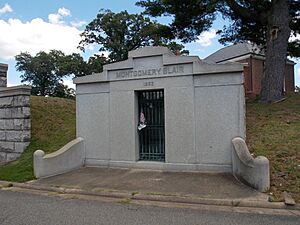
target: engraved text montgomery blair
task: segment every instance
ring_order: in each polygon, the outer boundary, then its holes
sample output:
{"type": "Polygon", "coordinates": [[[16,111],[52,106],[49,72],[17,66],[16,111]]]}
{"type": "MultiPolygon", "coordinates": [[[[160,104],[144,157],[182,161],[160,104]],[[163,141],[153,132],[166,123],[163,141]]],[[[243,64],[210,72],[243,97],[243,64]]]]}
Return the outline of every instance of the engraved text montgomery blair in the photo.
{"type": "Polygon", "coordinates": [[[155,76],[173,74],[184,73],[184,66],[182,65],[178,65],[176,66],[168,66],[160,68],[150,69],[134,70],[120,71],[116,72],[116,78],[130,78],[144,76],[155,76]]]}

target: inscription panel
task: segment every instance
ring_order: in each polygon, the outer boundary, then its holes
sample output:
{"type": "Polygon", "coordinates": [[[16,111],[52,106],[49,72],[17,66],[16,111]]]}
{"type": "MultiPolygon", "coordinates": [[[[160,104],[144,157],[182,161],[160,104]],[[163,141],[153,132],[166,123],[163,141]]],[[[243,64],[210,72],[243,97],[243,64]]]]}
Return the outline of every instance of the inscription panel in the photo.
{"type": "MultiPolygon", "coordinates": [[[[176,65],[160,67],[157,68],[141,69],[121,70],[117,71],[109,71],[109,76],[110,80],[135,79],[153,77],[174,76],[178,75],[191,74],[192,72],[192,64],[187,64],[185,65],[176,65]]],[[[147,86],[152,86],[150,85],[144,85],[147,86]]]]}
{"type": "Polygon", "coordinates": [[[144,82],[143,85],[144,86],[148,87],[149,86],[154,86],[154,82],[152,81],[146,81],[148,82],[144,82]]]}

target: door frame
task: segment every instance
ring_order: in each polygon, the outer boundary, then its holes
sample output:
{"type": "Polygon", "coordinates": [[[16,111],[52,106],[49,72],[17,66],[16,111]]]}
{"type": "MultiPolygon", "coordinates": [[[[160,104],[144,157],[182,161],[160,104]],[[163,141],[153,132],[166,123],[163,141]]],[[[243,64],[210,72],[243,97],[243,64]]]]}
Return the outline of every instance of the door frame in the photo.
{"type": "MultiPolygon", "coordinates": [[[[137,147],[136,156],[137,161],[163,162],[166,160],[165,135],[165,91],[162,87],[158,89],[151,89],[137,90],[135,95],[136,103],[136,109],[135,109],[137,121],[136,126],[137,131],[136,146],[137,147]],[[153,117],[149,119],[158,123],[162,123],[162,130],[154,126],[161,126],[159,124],[152,124],[154,127],[152,127],[149,123],[145,130],[138,131],[137,126],[139,122],[140,112],[140,95],[145,92],[154,93],[159,91],[162,92],[162,104],[160,109],[163,112],[157,112],[162,116],[160,122],[155,116],[155,120],[153,117]],[[148,140],[149,158],[145,158],[145,155],[142,158],[141,153],[141,135],[145,135],[145,132],[152,133],[153,137],[148,140]],[[159,139],[160,146],[154,150],[149,143],[158,141],[156,140],[159,139]]],[[[153,99],[145,100],[151,103],[151,102],[158,105],[161,104],[160,101],[161,100],[157,101],[154,99],[158,97],[154,95],[160,95],[158,92],[151,97],[153,99]]],[[[150,117],[144,111],[146,119],[150,117]]],[[[145,154],[147,155],[147,151],[145,154]]]]}

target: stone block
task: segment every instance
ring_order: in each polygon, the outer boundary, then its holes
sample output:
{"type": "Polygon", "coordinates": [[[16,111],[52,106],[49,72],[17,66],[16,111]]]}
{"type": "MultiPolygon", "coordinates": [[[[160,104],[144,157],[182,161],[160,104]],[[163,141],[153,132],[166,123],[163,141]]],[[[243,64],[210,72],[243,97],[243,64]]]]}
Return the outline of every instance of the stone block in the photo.
{"type": "Polygon", "coordinates": [[[18,95],[20,96],[14,96],[13,99],[13,106],[29,106],[30,104],[29,105],[30,101],[30,97],[28,96],[22,95],[18,95]]]}
{"type": "Polygon", "coordinates": [[[5,119],[5,130],[13,130],[14,128],[14,120],[12,119],[5,119]]]}
{"type": "Polygon", "coordinates": [[[22,108],[20,107],[14,107],[16,108],[11,108],[11,117],[14,118],[22,118],[22,108]]]}
{"type": "Polygon", "coordinates": [[[0,130],[0,141],[5,141],[6,139],[6,135],[5,131],[0,130]]]}
{"type": "Polygon", "coordinates": [[[30,130],[31,128],[31,120],[29,119],[23,119],[23,129],[26,130],[30,130]]]}
{"type": "Polygon", "coordinates": [[[30,118],[30,107],[22,107],[22,114],[23,116],[21,117],[26,118],[30,118]]]}
{"type": "Polygon", "coordinates": [[[0,152],[13,152],[15,151],[14,142],[12,142],[0,141],[0,152]]]}
{"type": "Polygon", "coordinates": [[[0,119],[0,130],[10,130],[14,129],[14,120],[12,119],[0,119]]]}
{"type": "Polygon", "coordinates": [[[6,77],[2,77],[1,75],[0,80],[0,87],[7,87],[7,78],[6,77]]]}
{"type": "Polygon", "coordinates": [[[0,119],[12,118],[11,117],[11,109],[14,109],[12,108],[0,108],[0,119]]]}
{"type": "Polygon", "coordinates": [[[24,129],[24,119],[14,119],[13,122],[13,126],[15,130],[20,130],[24,129]]]}
{"type": "Polygon", "coordinates": [[[14,149],[16,153],[22,153],[27,147],[30,143],[31,142],[16,142],[15,145],[15,149],[14,149]]]}
{"type": "Polygon", "coordinates": [[[16,131],[12,130],[14,131],[7,131],[5,132],[6,136],[6,140],[9,141],[15,141],[19,142],[23,141],[23,131],[16,131]]]}
{"type": "Polygon", "coordinates": [[[11,117],[5,117],[8,118],[30,118],[30,107],[17,107],[13,108],[7,108],[10,109],[11,113],[11,117]]]}
{"type": "Polygon", "coordinates": [[[0,152],[0,163],[4,163],[8,161],[6,161],[7,157],[6,158],[7,154],[8,153],[3,152],[0,152]]]}
{"type": "MultiPolygon", "coordinates": [[[[5,120],[4,119],[0,119],[0,130],[6,130],[5,129],[5,120]]],[[[1,132],[2,131],[0,131],[0,132],[1,132]]]]}
{"type": "Polygon", "coordinates": [[[29,130],[23,130],[22,135],[22,141],[25,142],[30,142],[31,136],[31,131],[29,130]]]}
{"type": "Polygon", "coordinates": [[[0,119],[0,130],[29,130],[31,127],[31,123],[30,119],[0,119]]]}
{"type": "Polygon", "coordinates": [[[21,154],[19,153],[7,153],[6,156],[6,162],[12,161],[17,159],[17,157],[18,159],[21,154]]]}
{"type": "Polygon", "coordinates": [[[13,97],[4,97],[0,98],[0,107],[3,108],[1,107],[6,107],[13,106],[13,97]]]}
{"type": "MultiPolygon", "coordinates": [[[[11,129],[16,130],[30,130],[31,126],[31,122],[30,119],[14,119],[10,120],[6,120],[10,123],[13,123],[11,124],[6,124],[5,127],[14,127],[11,129]]],[[[0,121],[0,130],[1,128],[1,119],[0,121]]],[[[5,129],[9,130],[12,128],[7,128],[5,129]]]]}
{"type": "Polygon", "coordinates": [[[4,108],[0,108],[0,118],[6,118],[6,109],[4,108]]]}

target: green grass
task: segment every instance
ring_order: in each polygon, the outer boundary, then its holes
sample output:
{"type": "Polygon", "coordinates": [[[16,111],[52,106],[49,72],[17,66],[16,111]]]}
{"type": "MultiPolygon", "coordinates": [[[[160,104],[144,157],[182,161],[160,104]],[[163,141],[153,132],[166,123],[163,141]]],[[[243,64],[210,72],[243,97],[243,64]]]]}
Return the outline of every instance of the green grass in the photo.
{"type": "Polygon", "coordinates": [[[23,153],[19,159],[3,166],[0,166],[0,180],[4,180],[22,182],[34,179],[33,172],[32,156],[35,150],[40,149],[48,153],[52,152],[57,150],[70,141],[75,138],[75,101],[73,100],[57,98],[50,98],[31,96],[31,116],[32,134],[31,142],[24,153],[23,153]]]}
{"type": "MultiPolygon", "coordinates": [[[[276,200],[281,200],[281,195],[284,190],[292,194],[296,201],[300,202],[300,168],[297,166],[300,165],[300,93],[289,94],[284,102],[263,105],[256,102],[247,102],[247,142],[250,150],[255,156],[262,155],[266,156],[270,160],[271,178],[271,191],[276,200]]],[[[31,97],[32,123],[32,140],[29,146],[19,159],[4,166],[0,166],[0,180],[18,181],[21,182],[34,179],[32,165],[32,155],[35,150],[41,149],[48,153],[55,151],[70,141],[75,138],[75,100],[70,100],[57,98],[31,97]]]]}
{"type": "Polygon", "coordinates": [[[274,196],[276,200],[282,200],[282,192],[286,191],[292,194],[295,199],[300,203],[300,169],[298,165],[300,165],[300,93],[294,93],[288,95],[286,100],[278,103],[268,104],[264,105],[253,102],[247,103],[247,141],[250,151],[256,155],[254,156],[262,155],[266,156],[270,161],[271,183],[270,191],[274,196]]]}

